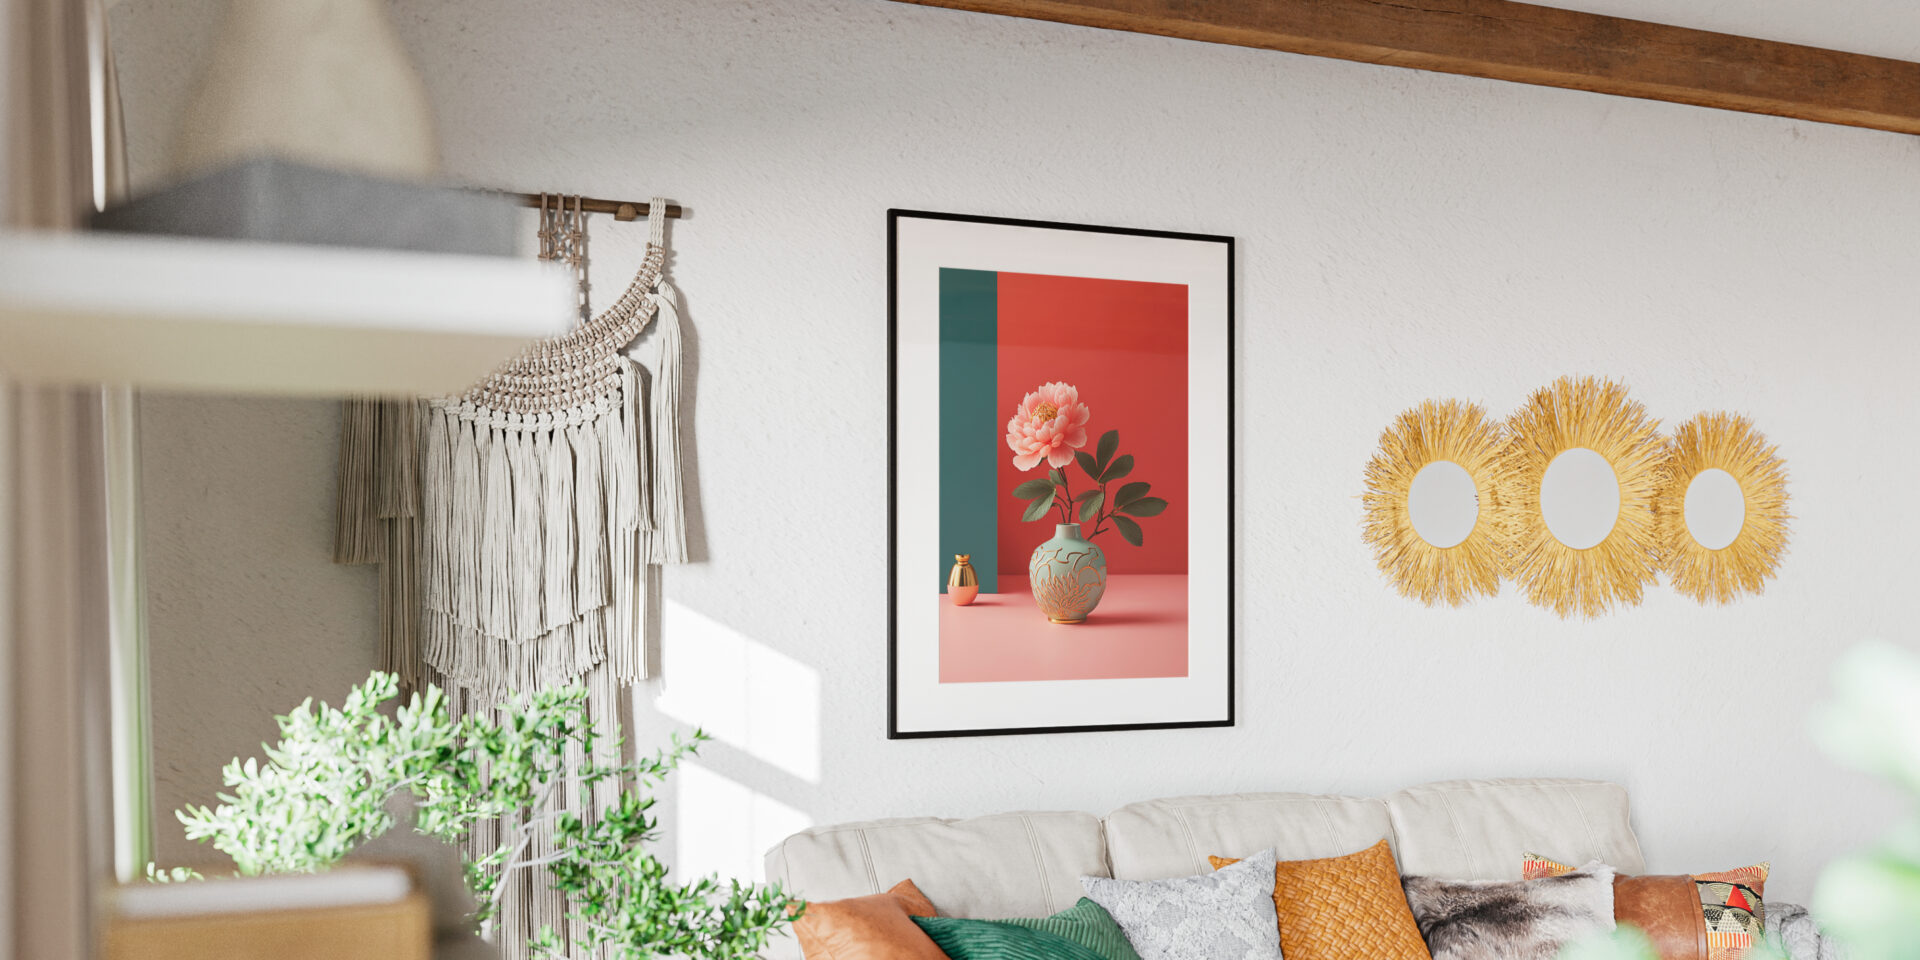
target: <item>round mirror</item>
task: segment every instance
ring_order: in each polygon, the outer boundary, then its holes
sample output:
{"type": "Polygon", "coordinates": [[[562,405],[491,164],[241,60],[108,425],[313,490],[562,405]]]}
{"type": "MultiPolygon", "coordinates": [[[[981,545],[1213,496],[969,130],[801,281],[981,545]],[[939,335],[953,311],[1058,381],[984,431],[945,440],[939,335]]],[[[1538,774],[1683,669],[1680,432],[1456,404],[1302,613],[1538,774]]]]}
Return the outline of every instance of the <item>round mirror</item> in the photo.
{"type": "Polygon", "coordinates": [[[1558,455],[1547,467],[1540,488],[1541,512],[1550,533],[1565,546],[1578,550],[1590,549],[1604,541],[1614,528],[1621,509],[1619,482],[1611,465],[1601,454],[1591,449],[1582,447],[1569,449],[1558,455]]]}
{"type": "Polygon", "coordinates": [[[1479,514],[1479,503],[1473,479],[1466,469],[1453,461],[1441,460],[1426,465],[1414,476],[1408,495],[1408,510],[1414,530],[1423,540],[1437,548],[1448,548],[1458,545],[1472,533],[1479,514]]]}
{"type": "Polygon", "coordinates": [[[1737,539],[1745,523],[1746,499],[1738,482],[1727,470],[1710,468],[1701,471],[1693,477],[1685,493],[1683,515],[1688,532],[1699,544],[1710,550],[1723,550],[1737,539]]]}

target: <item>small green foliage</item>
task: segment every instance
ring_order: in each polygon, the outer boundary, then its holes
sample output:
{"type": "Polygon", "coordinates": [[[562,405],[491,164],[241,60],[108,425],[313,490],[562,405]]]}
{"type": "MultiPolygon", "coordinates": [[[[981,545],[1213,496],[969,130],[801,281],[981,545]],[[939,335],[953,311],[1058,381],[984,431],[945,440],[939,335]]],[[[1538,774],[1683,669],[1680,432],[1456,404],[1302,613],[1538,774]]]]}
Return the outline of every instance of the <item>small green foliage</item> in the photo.
{"type": "Polygon", "coordinates": [[[1093,540],[1112,526],[1129,545],[1142,546],[1145,534],[1137,519],[1158,516],[1169,506],[1165,499],[1148,495],[1152,485],[1143,481],[1126,482],[1109,494],[1108,485],[1131,475],[1136,462],[1131,454],[1118,454],[1120,439],[1118,430],[1108,430],[1098,438],[1095,454],[1080,449],[1072,455],[1080,471],[1098,485],[1074,494],[1068,476],[1059,468],[1050,468],[1046,477],[1025,480],[1011,490],[1013,497],[1027,502],[1021,520],[1034,522],[1057,510],[1057,521],[1065,523],[1077,520],[1091,529],[1086,538],[1093,540]]]}
{"type": "Polygon", "coordinates": [[[1089,473],[1098,474],[1104,473],[1117,450],[1119,442],[1118,430],[1107,430],[1098,440],[1096,446],[1096,469],[1089,473]]]}
{"type": "Polygon", "coordinates": [[[191,868],[177,867],[166,870],[160,870],[156,864],[149,863],[146,868],[146,877],[149,882],[162,884],[204,880],[203,876],[191,868]]]}
{"type": "Polygon", "coordinates": [[[1055,492],[1056,481],[1048,478],[1034,478],[1022,482],[1013,489],[1013,494],[1017,499],[1030,500],[1041,497],[1051,497],[1055,492]]]}
{"type": "MultiPolygon", "coordinates": [[[[232,858],[240,874],[312,872],[334,865],[355,846],[392,828],[384,803],[395,794],[410,794],[416,805],[416,830],[456,842],[485,820],[516,824],[494,851],[465,863],[466,882],[481,905],[474,919],[489,934],[508,877],[521,870],[543,868],[570,903],[577,950],[605,945],[618,960],[681,956],[703,960],[738,960],[760,950],[798,907],[777,886],[757,887],[706,877],[675,885],[666,866],[644,848],[658,836],[653,797],[646,793],[709,738],[702,732],[631,764],[593,759],[618,754],[618,740],[600,734],[588,716],[585,690],[574,686],[515,697],[512,709],[452,719],[442,691],[429,687],[387,716],[379,709],[398,694],[397,677],[375,672],[337,709],[308,700],[279,721],[282,741],[265,749],[266,760],[228,763],[219,807],[190,807],[177,813],[189,838],[211,843],[232,858]],[[593,808],[597,786],[617,796],[593,824],[565,811],[563,789],[577,789],[584,808],[593,808]],[[532,857],[531,836],[544,826],[554,833],[556,853],[532,857]]],[[[200,878],[190,870],[150,867],[147,876],[156,883],[200,878]]],[[[532,941],[543,956],[561,957],[563,946],[549,929],[532,941]]]]}
{"type": "Polygon", "coordinates": [[[1074,456],[1075,462],[1088,477],[1097,480],[1099,472],[1099,466],[1094,456],[1084,451],[1075,451],[1074,456]]]}
{"type": "Polygon", "coordinates": [[[1840,659],[1834,671],[1835,701],[1816,717],[1815,734],[1828,754],[1848,766],[1882,777],[1906,795],[1911,810],[1874,848],[1836,859],[1823,870],[1811,904],[1815,917],[1845,943],[1848,955],[1859,960],[1890,960],[1915,957],[1920,938],[1920,816],[1911,812],[1920,798],[1920,660],[1911,651],[1882,641],[1859,646],[1840,659]]]}
{"type": "Polygon", "coordinates": [[[1078,517],[1081,522],[1091,522],[1096,519],[1105,500],[1105,495],[1102,490],[1096,489],[1081,493],[1076,499],[1081,503],[1078,510],[1078,517]]]}

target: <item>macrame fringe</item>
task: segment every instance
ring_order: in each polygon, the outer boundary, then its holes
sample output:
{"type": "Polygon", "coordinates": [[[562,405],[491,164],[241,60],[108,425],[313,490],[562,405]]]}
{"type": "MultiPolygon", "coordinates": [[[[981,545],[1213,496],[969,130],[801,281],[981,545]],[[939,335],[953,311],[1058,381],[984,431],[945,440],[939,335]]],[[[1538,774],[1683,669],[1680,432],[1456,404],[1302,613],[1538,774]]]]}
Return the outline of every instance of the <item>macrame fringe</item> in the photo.
{"type": "MultiPolygon", "coordinates": [[[[563,918],[570,912],[563,896],[550,887],[542,870],[533,867],[505,879],[495,941],[501,960],[533,960],[525,944],[543,925],[553,925],[576,943],[584,939],[584,930],[563,918]]],[[[620,730],[628,705],[623,685],[614,679],[610,669],[603,665],[588,672],[583,680],[588,692],[588,717],[603,734],[620,730]]],[[[605,780],[596,786],[591,806],[584,803],[580,783],[570,780],[557,788],[558,808],[579,816],[589,828],[597,822],[598,812],[617,799],[621,784],[605,780]]],[[[491,696],[462,686],[428,668],[430,680],[447,690],[450,711],[456,719],[475,712],[486,713],[497,711],[509,701],[505,695],[491,696]]],[[[477,822],[464,841],[464,851],[471,860],[487,856],[520,829],[521,821],[506,817],[497,822],[477,822]]],[[[609,765],[634,760],[633,748],[617,737],[603,736],[597,745],[596,760],[609,765]]],[[[536,858],[556,852],[551,829],[535,828],[529,856],[536,858]]],[[[570,766],[586,759],[580,746],[569,743],[566,755],[570,766]]],[[[576,947],[570,955],[583,958],[605,956],[605,952],[588,953],[576,947]]]]}
{"type": "MultiPolygon", "coordinates": [[[[380,665],[410,687],[440,685],[456,715],[500,709],[516,693],[572,683],[586,684],[590,716],[605,736],[608,762],[621,760],[626,689],[649,675],[650,565],[685,562],[687,555],[680,431],[682,324],[673,289],[660,278],[665,260],[664,218],[654,218],[648,254],[633,282],[613,306],[568,335],[541,342],[461,399],[425,401],[349,400],[343,405],[335,562],[381,565],[380,665]],[[655,331],[650,351],[639,342],[649,326],[655,331]]],[[[526,939],[551,923],[577,941],[583,930],[565,928],[566,902],[534,868],[507,878],[495,940],[504,960],[527,960],[526,939]]],[[[506,821],[475,825],[466,842],[473,857],[491,854],[521,826],[506,821]]],[[[563,807],[591,823],[598,808],[618,797],[619,783],[604,783],[589,805],[575,784],[563,785],[563,807]]],[[[554,853],[550,825],[531,828],[533,857],[554,853]]]]}
{"type": "Polygon", "coordinates": [[[663,280],[654,296],[658,310],[654,326],[657,347],[652,382],[650,435],[654,456],[650,474],[652,517],[647,552],[647,562],[658,564],[687,563],[682,451],[680,439],[682,378],[681,374],[682,340],[681,318],[676,304],[677,292],[663,280]]]}
{"type": "Polygon", "coordinates": [[[381,401],[369,399],[350,399],[343,404],[338,478],[334,562],[338,564],[364,564],[385,562],[387,541],[378,519],[376,490],[379,476],[375,462],[383,449],[378,442],[381,401]]]}

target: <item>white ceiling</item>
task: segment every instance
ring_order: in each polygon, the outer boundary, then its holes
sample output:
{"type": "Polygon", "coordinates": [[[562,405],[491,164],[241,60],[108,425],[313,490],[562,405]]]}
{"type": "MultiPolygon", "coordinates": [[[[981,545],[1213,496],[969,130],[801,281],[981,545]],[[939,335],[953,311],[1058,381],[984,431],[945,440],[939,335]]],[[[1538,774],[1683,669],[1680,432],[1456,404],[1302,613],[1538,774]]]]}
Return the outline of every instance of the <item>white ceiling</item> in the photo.
{"type": "Polygon", "coordinates": [[[1920,4],[1912,0],[1558,0],[1544,5],[1609,15],[1906,60],[1920,60],[1920,4]]]}
{"type": "MultiPolygon", "coordinates": [[[[1616,16],[1906,60],[1920,60],[1920,3],[1913,0],[1563,0],[1545,5],[1616,16]]],[[[125,0],[104,0],[110,9],[125,0]]]]}

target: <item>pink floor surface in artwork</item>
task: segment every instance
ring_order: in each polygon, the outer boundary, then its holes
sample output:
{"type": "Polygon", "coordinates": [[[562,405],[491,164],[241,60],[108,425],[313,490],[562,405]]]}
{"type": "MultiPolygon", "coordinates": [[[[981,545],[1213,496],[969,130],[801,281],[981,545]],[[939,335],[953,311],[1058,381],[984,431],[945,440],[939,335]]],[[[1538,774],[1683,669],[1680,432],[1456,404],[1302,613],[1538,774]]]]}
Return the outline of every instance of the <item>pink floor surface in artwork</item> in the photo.
{"type": "Polygon", "coordinates": [[[954,606],[944,594],[936,595],[940,608],[940,683],[1184,677],[1188,670],[1188,577],[1184,575],[1111,575],[1103,600],[1083,624],[1051,624],[1037,609],[1024,576],[1001,576],[999,593],[983,593],[969,606],[954,606]]]}

